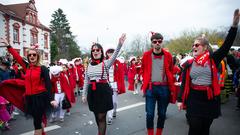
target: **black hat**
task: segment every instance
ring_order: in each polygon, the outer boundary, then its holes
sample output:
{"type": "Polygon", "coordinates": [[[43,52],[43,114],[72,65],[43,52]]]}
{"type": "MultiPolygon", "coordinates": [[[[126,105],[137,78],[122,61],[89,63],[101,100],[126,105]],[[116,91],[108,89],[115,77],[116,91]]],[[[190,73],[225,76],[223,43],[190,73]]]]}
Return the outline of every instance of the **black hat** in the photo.
{"type": "Polygon", "coordinates": [[[159,33],[153,33],[152,31],[151,41],[154,39],[162,39],[163,41],[163,36],[159,33]]]}

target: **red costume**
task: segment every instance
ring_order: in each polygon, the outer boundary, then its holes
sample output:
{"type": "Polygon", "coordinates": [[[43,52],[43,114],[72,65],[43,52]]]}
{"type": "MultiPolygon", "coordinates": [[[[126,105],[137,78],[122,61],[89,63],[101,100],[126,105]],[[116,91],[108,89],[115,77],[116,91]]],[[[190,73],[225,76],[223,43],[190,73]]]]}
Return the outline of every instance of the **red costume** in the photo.
{"type": "MultiPolygon", "coordinates": [[[[217,68],[215,63],[214,60],[210,59],[209,62],[210,64],[211,62],[211,64],[210,68],[211,66],[212,78],[212,89],[208,89],[207,92],[207,96],[209,100],[213,99],[213,97],[221,95],[220,94],[220,84],[219,86],[218,81],[217,68]]],[[[184,92],[182,98],[183,102],[184,104],[184,102],[187,98],[189,94],[190,90],[191,83],[190,74],[191,68],[188,68],[186,71],[186,75],[185,82],[184,87],[185,85],[184,92]]],[[[188,64],[191,65],[193,62],[193,58],[192,60],[188,60],[188,64]]]]}
{"type": "Polygon", "coordinates": [[[68,68],[68,76],[72,89],[74,90],[76,86],[77,75],[76,74],[76,69],[72,64],[72,68],[68,68]]]}
{"type": "MultiPolygon", "coordinates": [[[[171,97],[170,101],[171,103],[175,103],[176,101],[176,90],[174,84],[174,79],[172,71],[173,69],[173,65],[168,64],[171,63],[172,59],[172,58],[171,54],[163,49],[162,50],[164,57],[164,69],[166,74],[168,86],[171,93],[171,97]]],[[[150,87],[151,83],[152,59],[152,57],[153,49],[150,50],[144,53],[142,61],[142,67],[143,73],[142,71],[143,82],[142,89],[145,94],[146,92],[146,90],[150,87]]]]}
{"type": "MultiPolygon", "coordinates": [[[[24,111],[24,104],[23,100],[25,95],[33,95],[41,93],[47,91],[45,86],[46,86],[43,81],[43,78],[41,78],[41,66],[39,66],[29,65],[27,69],[27,64],[25,63],[24,62],[20,55],[11,47],[7,49],[13,56],[16,60],[23,68],[26,73],[25,78],[25,80],[15,79],[7,80],[1,83],[0,92],[1,95],[6,99],[12,103],[21,110],[24,111]]],[[[47,80],[44,81],[47,82],[47,80]]]]}
{"type": "Polygon", "coordinates": [[[42,121],[46,127],[47,122],[45,114],[45,110],[46,111],[50,109],[50,102],[48,101],[53,101],[53,96],[50,94],[51,90],[51,85],[48,70],[45,66],[41,66],[29,64],[23,60],[21,56],[10,46],[9,48],[8,46],[8,51],[12,54],[15,59],[23,68],[26,74],[25,73],[24,79],[26,80],[14,79],[6,80],[0,84],[0,94],[14,105],[27,114],[32,116],[34,120],[34,126],[35,130],[42,129],[42,121]],[[41,120],[38,119],[43,119],[41,120]]]}
{"type": "Polygon", "coordinates": [[[114,67],[114,81],[118,82],[117,83],[118,94],[120,94],[125,93],[126,89],[125,91],[124,75],[123,63],[120,63],[120,61],[116,59],[113,65],[114,67]]]}
{"type": "Polygon", "coordinates": [[[0,95],[10,102],[11,103],[13,104],[22,111],[25,112],[24,107],[24,99],[23,101],[24,97],[25,89],[25,84],[24,80],[16,79],[9,79],[11,80],[6,80],[1,83],[0,84],[0,95]]]}
{"type": "MultiPolygon", "coordinates": [[[[181,69],[176,65],[174,65],[173,69],[173,73],[175,82],[180,82],[181,69]],[[178,75],[178,79],[177,77],[178,75]]],[[[177,96],[177,95],[180,91],[180,84],[179,86],[175,86],[176,88],[176,98],[177,96]]]]}
{"type": "Polygon", "coordinates": [[[135,64],[131,64],[128,71],[128,84],[129,82],[128,90],[133,91],[134,91],[134,86],[136,73],[137,73],[135,64]]]}
{"type": "Polygon", "coordinates": [[[66,96],[71,103],[75,103],[75,98],[74,93],[71,86],[67,76],[65,73],[60,73],[60,76],[56,77],[57,76],[53,76],[51,80],[52,86],[52,92],[54,93],[58,93],[57,85],[57,81],[60,81],[61,89],[66,95],[66,96]]]}
{"type": "Polygon", "coordinates": [[[137,78],[136,78],[140,83],[141,79],[141,62],[137,62],[136,65],[136,70],[137,78]]]}
{"type": "Polygon", "coordinates": [[[75,65],[77,72],[77,74],[78,78],[77,76],[78,82],[78,86],[79,88],[83,88],[84,80],[84,74],[85,70],[83,65],[81,64],[77,65],[75,65]]]}
{"type": "Polygon", "coordinates": [[[124,62],[125,63],[121,63],[123,64],[124,74],[126,77],[128,74],[128,65],[124,62]]]}

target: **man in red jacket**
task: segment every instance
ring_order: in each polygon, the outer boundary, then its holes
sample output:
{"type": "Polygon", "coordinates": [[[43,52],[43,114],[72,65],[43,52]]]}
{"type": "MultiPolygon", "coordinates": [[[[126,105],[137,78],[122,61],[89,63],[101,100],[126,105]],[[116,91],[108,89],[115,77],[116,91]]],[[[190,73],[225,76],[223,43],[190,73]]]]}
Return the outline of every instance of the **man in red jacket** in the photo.
{"type": "Polygon", "coordinates": [[[156,135],[161,135],[162,133],[162,129],[163,129],[166,116],[167,107],[170,101],[175,102],[176,97],[174,98],[171,96],[175,90],[174,85],[174,81],[172,71],[173,66],[172,59],[172,55],[168,52],[162,48],[162,46],[163,36],[159,33],[153,33],[151,37],[152,49],[144,53],[142,63],[142,72],[143,80],[142,89],[145,95],[146,99],[145,98],[146,104],[146,122],[148,133],[148,135],[153,135],[154,133],[154,117],[155,105],[157,101],[158,118],[157,123],[157,128],[156,135]]]}

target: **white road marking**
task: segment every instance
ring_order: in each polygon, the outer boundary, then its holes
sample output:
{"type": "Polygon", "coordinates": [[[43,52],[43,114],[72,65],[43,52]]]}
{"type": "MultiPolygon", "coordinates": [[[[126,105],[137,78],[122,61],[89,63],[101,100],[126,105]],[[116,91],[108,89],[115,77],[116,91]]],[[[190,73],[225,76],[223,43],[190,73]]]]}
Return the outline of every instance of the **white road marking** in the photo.
{"type": "MultiPolygon", "coordinates": [[[[123,107],[117,109],[117,112],[119,112],[130,109],[136,107],[143,105],[145,105],[145,103],[144,102],[141,102],[134,104],[123,107]]],[[[46,132],[60,128],[61,128],[61,127],[57,125],[52,125],[54,126],[51,126],[44,128],[45,133],[46,132]]],[[[33,135],[34,133],[34,131],[30,131],[25,133],[19,134],[22,135],[33,135]]]]}
{"type": "Polygon", "coordinates": [[[145,105],[145,103],[144,102],[141,102],[127,106],[123,107],[117,109],[117,112],[119,112],[129,109],[143,105],[145,105]]]}
{"type": "MultiPolygon", "coordinates": [[[[45,133],[46,132],[60,128],[61,128],[61,127],[57,125],[52,125],[54,126],[51,126],[44,128],[45,133]]],[[[22,135],[33,135],[34,133],[34,131],[30,131],[25,133],[19,134],[22,135]]]]}

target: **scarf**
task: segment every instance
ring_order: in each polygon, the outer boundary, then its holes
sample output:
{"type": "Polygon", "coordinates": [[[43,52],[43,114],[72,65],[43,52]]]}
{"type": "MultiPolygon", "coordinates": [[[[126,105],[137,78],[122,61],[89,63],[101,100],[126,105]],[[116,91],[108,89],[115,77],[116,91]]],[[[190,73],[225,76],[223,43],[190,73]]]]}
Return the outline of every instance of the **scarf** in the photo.
{"type": "Polygon", "coordinates": [[[194,59],[195,62],[199,65],[204,66],[205,64],[209,59],[209,57],[210,55],[208,50],[207,50],[202,54],[200,55],[195,58],[194,59]]]}
{"type": "Polygon", "coordinates": [[[96,59],[92,59],[91,64],[92,65],[97,65],[101,62],[100,59],[94,60],[96,59]]]}

